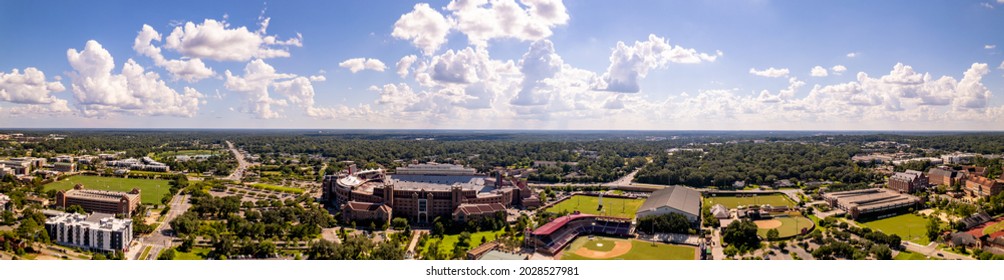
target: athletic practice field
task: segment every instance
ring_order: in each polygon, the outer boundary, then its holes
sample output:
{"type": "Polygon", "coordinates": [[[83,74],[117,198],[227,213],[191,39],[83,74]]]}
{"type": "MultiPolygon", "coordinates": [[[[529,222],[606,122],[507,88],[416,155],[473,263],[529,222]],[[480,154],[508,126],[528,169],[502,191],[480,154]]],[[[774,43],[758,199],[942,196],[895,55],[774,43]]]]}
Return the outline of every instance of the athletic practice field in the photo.
{"type": "Polygon", "coordinates": [[[651,242],[632,239],[625,239],[602,237],[596,237],[580,236],[562,251],[560,259],[565,260],[692,260],[696,259],[696,247],[651,242]]]}
{"type": "Polygon", "coordinates": [[[637,211],[644,201],[643,199],[632,199],[603,197],[604,208],[601,210],[598,209],[599,198],[595,196],[575,195],[566,200],[559,203],[547,209],[547,212],[559,213],[563,211],[571,212],[578,211],[584,214],[590,214],[629,218],[633,218],[637,211]]]}
{"type": "Polygon", "coordinates": [[[710,196],[706,198],[706,204],[709,205],[721,204],[729,209],[735,209],[739,206],[761,205],[782,206],[787,206],[792,207],[796,205],[796,203],[792,201],[784,194],[771,194],[769,195],[745,196],[723,196],[721,195],[713,197],[710,196]]]}
{"type": "Polygon", "coordinates": [[[777,229],[779,233],[779,238],[787,238],[801,234],[801,230],[804,228],[807,232],[811,231],[815,225],[812,220],[798,215],[790,215],[792,216],[776,217],[771,219],[754,221],[758,227],[758,235],[765,239],[766,239],[767,233],[770,229],[777,229]]]}
{"type": "Polygon", "coordinates": [[[105,190],[112,191],[127,192],[136,187],[141,190],[141,202],[145,204],[158,205],[162,205],[161,200],[165,194],[169,193],[169,180],[108,177],[78,175],[67,178],[44,185],[44,190],[64,190],[73,188],[77,184],[83,184],[86,189],[105,190]]]}
{"type": "Polygon", "coordinates": [[[928,222],[926,218],[913,214],[904,214],[898,216],[867,222],[862,225],[881,231],[887,234],[895,234],[901,237],[905,241],[910,241],[922,245],[926,245],[931,242],[927,236],[926,226],[928,222]]]}

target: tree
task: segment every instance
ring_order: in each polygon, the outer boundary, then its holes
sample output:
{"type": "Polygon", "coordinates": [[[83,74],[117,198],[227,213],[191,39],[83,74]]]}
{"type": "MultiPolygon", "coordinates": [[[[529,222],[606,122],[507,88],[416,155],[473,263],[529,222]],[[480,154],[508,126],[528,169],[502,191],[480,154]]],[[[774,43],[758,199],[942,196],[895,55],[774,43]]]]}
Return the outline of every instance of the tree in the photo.
{"type": "Polygon", "coordinates": [[[743,220],[738,222],[734,222],[725,227],[722,234],[723,241],[731,246],[734,246],[741,251],[745,251],[759,248],[760,241],[757,235],[757,230],[758,228],[754,222],[747,220],[743,220]]]}
{"type": "Polygon", "coordinates": [[[431,232],[430,232],[432,236],[438,237],[442,237],[444,235],[445,231],[444,225],[440,222],[436,221],[433,226],[431,232]]]}
{"type": "Polygon", "coordinates": [[[892,252],[889,246],[878,244],[880,245],[875,245],[871,247],[871,252],[875,257],[876,259],[883,260],[891,260],[892,258],[892,252]]]}
{"type": "Polygon", "coordinates": [[[778,239],[779,237],[779,231],[776,229],[771,229],[767,231],[766,236],[769,242],[770,241],[774,241],[778,239]]]}
{"type": "Polygon", "coordinates": [[[9,211],[3,211],[0,215],[0,224],[5,225],[12,225],[16,222],[16,218],[13,212],[9,211]]]}
{"type": "Polygon", "coordinates": [[[409,225],[408,220],[404,218],[400,217],[399,217],[392,219],[391,224],[392,227],[399,230],[403,229],[409,225]]]}
{"type": "Polygon", "coordinates": [[[333,260],[337,258],[335,258],[338,245],[332,242],[322,239],[310,245],[307,254],[311,260],[333,260]]]}
{"type": "Polygon", "coordinates": [[[937,218],[931,218],[928,223],[927,226],[927,237],[931,240],[937,240],[937,239],[940,235],[941,231],[940,227],[940,223],[937,218]]]}
{"type": "Polygon", "coordinates": [[[65,209],[65,212],[70,213],[87,214],[87,213],[83,207],[79,205],[71,205],[65,209]]]}
{"type": "Polygon", "coordinates": [[[169,248],[161,252],[160,256],[158,256],[158,260],[172,260],[175,258],[176,252],[174,248],[169,248]]]}

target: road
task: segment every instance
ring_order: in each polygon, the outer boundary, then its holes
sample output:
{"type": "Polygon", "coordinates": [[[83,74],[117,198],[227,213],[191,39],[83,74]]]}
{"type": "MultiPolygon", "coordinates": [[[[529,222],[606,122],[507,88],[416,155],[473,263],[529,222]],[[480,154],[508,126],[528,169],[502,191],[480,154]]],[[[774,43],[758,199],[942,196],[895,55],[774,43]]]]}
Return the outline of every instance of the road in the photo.
{"type": "Polygon", "coordinates": [[[907,244],[906,245],[906,249],[913,252],[919,253],[932,258],[941,258],[951,260],[973,260],[973,258],[971,257],[937,249],[937,243],[933,242],[925,246],[908,241],[903,243],[907,244]]]}
{"type": "Polygon", "coordinates": [[[580,186],[584,187],[589,186],[596,186],[598,185],[602,187],[621,187],[632,186],[634,185],[633,181],[640,168],[639,168],[614,181],[603,183],[529,183],[528,185],[532,187],[561,186],[567,185],[574,186],[580,186]]]}
{"type": "Polygon", "coordinates": [[[229,141],[225,141],[229,149],[233,154],[238,163],[238,167],[229,176],[225,178],[225,180],[240,181],[243,176],[245,171],[250,165],[245,159],[243,154],[229,141]]]}
{"type": "Polygon", "coordinates": [[[173,238],[173,231],[170,226],[170,222],[176,217],[186,212],[191,206],[188,195],[183,195],[179,193],[172,200],[169,204],[171,208],[164,217],[163,222],[149,235],[139,238],[139,250],[131,251],[128,259],[137,259],[142,253],[143,248],[150,246],[152,248],[148,255],[147,259],[155,259],[159,253],[161,251],[172,246],[173,238]]]}

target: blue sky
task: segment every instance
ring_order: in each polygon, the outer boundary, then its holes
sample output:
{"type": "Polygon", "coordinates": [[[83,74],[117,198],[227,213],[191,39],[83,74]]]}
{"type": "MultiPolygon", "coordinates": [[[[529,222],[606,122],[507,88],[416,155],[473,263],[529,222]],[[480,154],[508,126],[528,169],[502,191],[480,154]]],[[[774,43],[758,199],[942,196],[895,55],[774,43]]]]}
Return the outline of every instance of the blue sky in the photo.
{"type": "Polygon", "coordinates": [[[351,1],[178,1],[142,3],[131,1],[0,1],[0,123],[0,127],[145,127],[226,128],[655,129],[860,130],[1004,130],[1004,32],[1004,1],[596,1],[510,0],[506,1],[351,1]]]}

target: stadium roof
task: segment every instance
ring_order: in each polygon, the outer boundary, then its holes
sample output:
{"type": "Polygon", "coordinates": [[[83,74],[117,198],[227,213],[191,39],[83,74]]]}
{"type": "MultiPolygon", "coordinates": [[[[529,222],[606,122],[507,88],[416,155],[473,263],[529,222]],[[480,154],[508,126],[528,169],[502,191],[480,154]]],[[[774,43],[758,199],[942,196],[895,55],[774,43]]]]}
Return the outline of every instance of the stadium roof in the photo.
{"type": "Polygon", "coordinates": [[[682,186],[669,186],[654,192],[653,192],[637,211],[639,213],[649,211],[653,211],[661,207],[670,207],[686,213],[698,216],[700,215],[700,209],[701,195],[698,191],[682,186]]]}
{"type": "Polygon", "coordinates": [[[585,214],[573,214],[554,219],[550,222],[539,227],[532,232],[532,234],[537,235],[548,235],[559,229],[569,222],[576,219],[590,217],[595,217],[595,215],[585,214]]]}

